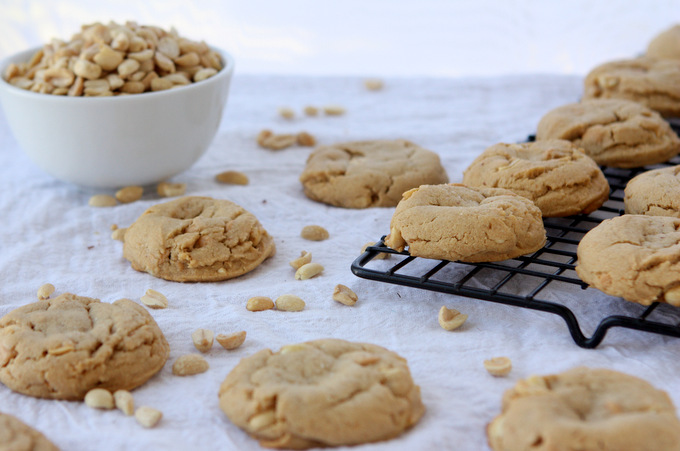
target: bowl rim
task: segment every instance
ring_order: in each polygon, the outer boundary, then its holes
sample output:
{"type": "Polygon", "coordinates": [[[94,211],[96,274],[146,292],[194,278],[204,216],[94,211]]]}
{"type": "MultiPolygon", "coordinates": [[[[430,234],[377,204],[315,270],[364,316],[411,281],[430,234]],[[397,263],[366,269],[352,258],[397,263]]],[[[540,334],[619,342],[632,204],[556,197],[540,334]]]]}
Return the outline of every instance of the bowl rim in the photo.
{"type": "Polygon", "coordinates": [[[210,49],[218,53],[225,63],[224,67],[214,75],[206,79],[199,82],[194,82],[174,88],[160,91],[153,91],[135,94],[114,96],[98,97],[55,95],[35,92],[17,87],[9,83],[4,77],[5,70],[12,62],[21,61],[20,57],[27,56],[26,61],[32,55],[44,47],[44,45],[22,50],[0,60],[0,90],[6,90],[14,95],[25,96],[34,99],[44,99],[47,101],[70,102],[111,102],[109,103],[138,101],[141,99],[147,99],[151,96],[157,97],[162,96],[175,95],[179,92],[186,92],[192,89],[200,89],[219,82],[222,78],[230,78],[234,71],[235,63],[234,57],[226,51],[218,47],[213,46],[209,46],[210,49]]]}

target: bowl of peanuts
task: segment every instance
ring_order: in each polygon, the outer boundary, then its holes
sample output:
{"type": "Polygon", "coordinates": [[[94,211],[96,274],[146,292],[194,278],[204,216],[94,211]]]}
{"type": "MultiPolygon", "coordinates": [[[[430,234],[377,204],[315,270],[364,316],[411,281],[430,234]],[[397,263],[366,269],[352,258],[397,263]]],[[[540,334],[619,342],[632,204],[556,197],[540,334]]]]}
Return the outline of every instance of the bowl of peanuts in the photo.
{"type": "Polygon", "coordinates": [[[99,23],[86,25],[67,42],[55,39],[42,47],[18,53],[0,62],[0,100],[11,131],[19,145],[34,163],[55,178],[87,187],[114,188],[130,185],[148,185],[164,180],[189,168],[206,152],[217,133],[226,103],[235,60],[226,52],[182,37],[173,29],[169,31],[154,26],[141,26],[131,21],[122,25],[112,22],[107,25],[99,23]]]}

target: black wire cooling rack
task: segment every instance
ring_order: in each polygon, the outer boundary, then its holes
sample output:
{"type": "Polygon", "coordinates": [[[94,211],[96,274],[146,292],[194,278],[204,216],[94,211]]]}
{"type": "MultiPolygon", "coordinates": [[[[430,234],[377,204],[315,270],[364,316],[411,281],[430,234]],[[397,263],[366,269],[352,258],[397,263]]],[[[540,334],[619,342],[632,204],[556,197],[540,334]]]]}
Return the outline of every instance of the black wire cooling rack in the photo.
{"type": "Polygon", "coordinates": [[[367,279],[467,297],[555,314],[563,318],[575,343],[584,348],[593,348],[599,345],[610,328],[620,327],[680,338],[680,309],[666,304],[654,303],[647,307],[621,300],[620,313],[603,317],[589,337],[583,333],[576,315],[565,305],[540,298],[552,283],[559,282],[578,286],[585,290],[589,287],[575,274],[576,252],[578,244],[585,233],[604,220],[624,213],[623,192],[628,180],[640,173],[651,169],[680,164],[680,155],[667,163],[634,169],[602,168],[610,186],[610,197],[600,209],[588,215],[579,215],[563,218],[544,218],[547,240],[543,248],[532,254],[501,262],[485,263],[471,263],[431,260],[410,256],[407,251],[399,252],[385,246],[383,237],[374,245],[369,247],[352,263],[351,270],[356,276],[367,279]],[[385,263],[370,265],[382,252],[402,257],[398,262],[385,269],[385,263]],[[657,309],[672,309],[671,314],[651,315],[657,309]],[[489,274],[493,274],[493,286],[488,286],[489,274]],[[523,286],[522,294],[517,294],[516,286],[523,286]],[[487,284],[480,283],[480,276],[487,280],[487,284]]]}

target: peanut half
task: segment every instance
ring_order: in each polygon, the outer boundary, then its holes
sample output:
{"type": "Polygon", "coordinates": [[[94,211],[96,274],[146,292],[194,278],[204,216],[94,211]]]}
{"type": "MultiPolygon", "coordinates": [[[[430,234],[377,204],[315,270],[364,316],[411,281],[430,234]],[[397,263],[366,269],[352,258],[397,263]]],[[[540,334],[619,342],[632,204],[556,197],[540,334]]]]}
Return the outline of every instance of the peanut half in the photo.
{"type": "Polygon", "coordinates": [[[168,307],[168,299],[161,293],[157,291],[152,289],[148,289],[145,294],[140,300],[145,305],[150,308],[157,309],[163,309],[168,307]]]}
{"type": "Polygon", "coordinates": [[[84,399],[85,404],[90,407],[100,409],[114,409],[114,399],[112,394],[108,390],[101,388],[96,388],[88,391],[84,399]]]}
{"type": "Polygon", "coordinates": [[[458,328],[465,322],[468,317],[468,315],[463,314],[458,311],[454,309],[450,309],[445,306],[442,306],[438,314],[438,321],[441,327],[446,330],[450,331],[458,328]]]}
{"type": "Polygon", "coordinates": [[[159,196],[166,197],[172,197],[181,196],[185,194],[186,190],[186,183],[176,183],[162,182],[157,185],[157,192],[159,196]]]}
{"type": "Polygon", "coordinates": [[[220,345],[224,348],[228,350],[232,350],[237,348],[241,346],[244,342],[246,337],[246,331],[241,331],[227,335],[223,334],[218,334],[216,339],[220,345]]]}
{"type": "Polygon", "coordinates": [[[211,330],[203,329],[198,329],[191,334],[194,346],[200,351],[204,353],[208,351],[212,348],[214,340],[214,334],[211,330]]]}
{"type": "Polygon", "coordinates": [[[496,377],[500,377],[507,376],[510,372],[512,368],[512,364],[511,360],[507,357],[496,357],[488,360],[484,360],[484,366],[488,372],[492,375],[496,377]]]}
{"type": "Polygon", "coordinates": [[[325,240],[329,238],[329,232],[324,228],[318,225],[309,225],[302,228],[301,237],[308,240],[315,241],[320,241],[325,240]]]}
{"type": "Polygon", "coordinates": [[[246,174],[236,171],[225,171],[220,173],[215,176],[215,180],[220,183],[228,184],[243,185],[249,185],[249,180],[246,174]]]}
{"type": "Polygon", "coordinates": [[[179,376],[186,376],[198,374],[206,372],[209,368],[208,362],[199,354],[186,354],[177,358],[173,364],[172,369],[173,374],[179,376]]]}
{"type": "Polygon", "coordinates": [[[294,312],[301,311],[305,308],[305,302],[300,297],[290,294],[285,294],[276,298],[276,306],[277,310],[294,312]]]}
{"type": "Polygon", "coordinates": [[[332,296],[332,299],[340,303],[345,305],[352,306],[356,304],[358,297],[355,292],[348,287],[341,284],[335,286],[332,296]]]}
{"type": "Polygon", "coordinates": [[[138,200],[142,197],[144,189],[140,186],[128,186],[119,190],[115,193],[115,197],[119,202],[124,203],[128,203],[133,202],[138,200]]]}
{"type": "Polygon", "coordinates": [[[268,310],[274,308],[274,303],[271,298],[263,296],[256,296],[249,299],[248,300],[246,305],[246,309],[253,312],[260,311],[268,310]]]}
{"type": "Polygon", "coordinates": [[[55,289],[54,285],[50,284],[51,283],[47,283],[43,285],[38,289],[37,296],[39,300],[44,300],[49,299],[52,294],[54,293],[55,289]]]}
{"type": "Polygon", "coordinates": [[[109,207],[117,205],[118,203],[114,197],[106,194],[98,194],[90,197],[89,202],[88,200],[88,205],[92,207],[109,207]]]}
{"type": "Polygon", "coordinates": [[[297,258],[289,262],[289,263],[293,268],[297,270],[304,265],[310,263],[312,259],[312,255],[311,253],[306,251],[302,251],[300,257],[297,258]]]}
{"type": "Polygon", "coordinates": [[[314,277],[320,274],[324,269],[322,265],[318,263],[308,263],[298,268],[295,274],[295,280],[306,280],[314,277]]]}
{"type": "Polygon", "coordinates": [[[139,424],[146,428],[152,428],[156,426],[162,418],[162,412],[156,409],[146,406],[140,406],[135,412],[135,418],[139,424]]]}
{"type": "Polygon", "coordinates": [[[277,110],[279,114],[282,118],[290,120],[294,118],[295,117],[295,113],[292,108],[286,107],[281,107],[277,110]]]}
{"type": "Polygon", "coordinates": [[[130,416],[134,414],[134,400],[133,396],[129,391],[125,390],[118,390],[113,393],[114,402],[116,407],[127,415],[130,416]]]}

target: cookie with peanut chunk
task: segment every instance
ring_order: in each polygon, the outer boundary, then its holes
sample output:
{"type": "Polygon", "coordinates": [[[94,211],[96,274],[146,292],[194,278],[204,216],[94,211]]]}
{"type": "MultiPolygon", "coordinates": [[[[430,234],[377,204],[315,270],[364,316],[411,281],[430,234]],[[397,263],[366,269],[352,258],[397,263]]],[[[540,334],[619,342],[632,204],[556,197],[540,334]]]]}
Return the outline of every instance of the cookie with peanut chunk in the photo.
{"type": "Polygon", "coordinates": [[[12,415],[0,413],[0,451],[59,451],[59,449],[41,433],[27,425],[12,415]]]}
{"type": "Polygon", "coordinates": [[[564,105],[550,111],[539,121],[536,137],[537,141],[556,139],[565,139],[584,149],[587,155],[601,165],[625,168],[638,167],[667,161],[680,153],[680,140],[667,122],[656,112],[636,102],[622,99],[609,99],[601,98],[564,105]]]}
{"type": "Polygon", "coordinates": [[[584,150],[568,141],[555,139],[529,143],[513,144],[498,143],[488,148],[474,160],[464,172],[463,183],[469,186],[480,187],[505,188],[531,200],[541,209],[543,217],[559,217],[582,213],[587,214],[597,209],[608,199],[609,185],[601,170],[593,160],[585,155],[584,150]]]}
{"type": "Polygon", "coordinates": [[[602,222],[583,236],[579,243],[577,250],[578,263],[576,267],[576,271],[581,280],[609,295],[622,297],[626,300],[646,305],[656,302],[664,302],[680,307],[680,218],[665,216],[655,216],[626,214],[602,222]]]}
{"type": "Polygon", "coordinates": [[[344,208],[391,207],[396,206],[404,192],[424,184],[448,183],[448,178],[437,154],[405,140],[375,140],[371,141],[350,142],[318,147],[312,152],[300,177],[306,195],[312,200],[344,208]]]}
{"type": "Polygon", "coordinates": [[[486,427],[489,446],[495,451],[565,451],[582,450],[615,451],[680,451],[680,423],[669,395],[639,378],[612,370],[579,367],[561,373],[544,376],[532,376],[517,383],[515,387],[505,392],[502,402],[502,412],[486,427]]]}
{"type": "Polygon", "coordinates": [[[406,192],[393,214],[390,226],[390,233],[385,240],[386,245],[401,252],[408,246],[409,253],[413,256],[454,261],[475,262],[499,261],[535,252],[543,246],[547,238],[540,209],[529,199],[502,188],[476,188],[458,184],[424,185],[406,192]]]}
{"type": "Polygon", "coordinates": [[[680,59],[656,59],[648,57],[639,58],[613,61],[602,64],[593,69],[586,77],[584,83],[584,99],[601,98],[614,98],[630,100],[640,103],[658,112],[665,117],[680,117],[680,59]]]}
{"type": "Polygon", "coordinates": [[[260,445],[271,448],[302,449],[325,446],[348,446],[391,439],[417,423],[424,413],[419,387],[414,384],[406,361],[395,353],[376,345],[350,342],[337,339],[322,339],[283,347],[277,352],[265,349],[241,360],[225,379],[219,390],[220,407],[232,422],[260,441],[260,445]]]}
{"type": "Polygon", "coordinates": [[[169,344],[155,321],[143,307],[128,299],[121,299],[112,303],[101,302],[96,299],[65,293],[55,298],[39,301],[15,309],[0,319],[0,381],[13,391],[41,398],[72,400],[82,400],[88,391],[94,388],[102,388],[113,392],[117,390],[131,390],[143,384],[163,367],[169,355],[169,344]]]}
{"type": "Polygon", "coordinates": [[[170,281],[189,282],[221,281],[242,275],[254,269],[275,253],[274,241],[255,216],[231,201],[204,197],[188,196],[150,207],[127,229],[124,239],[123,256],[130,261],[132,268],[170,281]]]}

